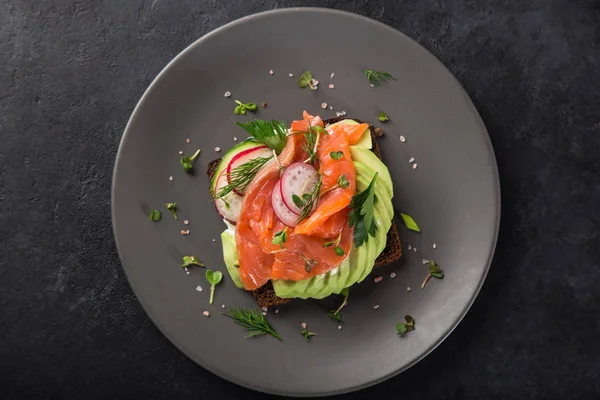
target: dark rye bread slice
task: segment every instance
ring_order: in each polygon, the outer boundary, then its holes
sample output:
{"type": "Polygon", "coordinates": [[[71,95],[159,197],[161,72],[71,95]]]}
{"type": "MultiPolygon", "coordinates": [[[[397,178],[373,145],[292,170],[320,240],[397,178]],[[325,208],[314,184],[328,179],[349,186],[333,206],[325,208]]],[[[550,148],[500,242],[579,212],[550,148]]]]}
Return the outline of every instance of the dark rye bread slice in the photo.
{"type": "MultiPolygon", "coordinates": [[[[395,221],[392,221],[392,225],[387,235],[387,242],[385,248],[375,261],[374,267],[384,266],[400,259],[402,252],[401,243],[395,221]]],[[[293,299],[287,299],[281,298],[276,295],[271,282],[269,282],[258,289],[251,291],[260,307],[271,307],[288,303],[293,299]]],[[[212,179],[221,159],[215,159],[208,164],[207,173],[210,182],[212,179]]],[[[373,145],[372,151],[381,159],[380,149],[376,139],[375,129],[371,124],[370,126],[373,145]]],[[[325,125],[329,125],[347,119],[352,119],[360,123],[365,122],[354,118],[338,117],[324,120],[325,125]]]]}

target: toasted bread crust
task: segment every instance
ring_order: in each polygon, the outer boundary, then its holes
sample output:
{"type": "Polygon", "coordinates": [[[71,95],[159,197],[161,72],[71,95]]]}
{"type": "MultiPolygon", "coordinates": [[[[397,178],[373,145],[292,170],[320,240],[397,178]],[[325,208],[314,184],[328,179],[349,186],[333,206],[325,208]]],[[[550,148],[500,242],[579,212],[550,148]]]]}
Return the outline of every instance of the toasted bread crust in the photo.
{"type": "MultiPolygon", "coordinates": [[[[402,252],[401,243],[395,221],[392,221],[392,225],[387,235],[387,240],[385,248],[375,261],[374,267],[384,266],[400,259],[402,252]]],[[[276,295],[271,282],[269,282],[258,289],[251,291],[260,307],[270,307],[288,303],[293,299],[287,299],[281,298],[276,295]]],[[[207,174],[210,181],[212,179],[221,159],[216,159],[209,163],[207,169],[207,174]]],[[[381,159],[380,149],[374,134],[374,127],[370,124],[373,147],[372,151],[381,159]]],[[[359,119],[351,118],[338,117],[324,120],[325,125],[329,125],[347,119],[352,119],[360,123],[365,123],[359,119]]]]}

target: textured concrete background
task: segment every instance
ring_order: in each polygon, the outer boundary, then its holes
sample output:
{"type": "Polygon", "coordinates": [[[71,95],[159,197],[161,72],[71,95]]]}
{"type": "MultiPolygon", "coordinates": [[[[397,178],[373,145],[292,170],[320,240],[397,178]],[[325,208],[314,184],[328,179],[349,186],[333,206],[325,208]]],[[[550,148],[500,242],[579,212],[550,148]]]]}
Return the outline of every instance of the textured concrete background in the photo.
{"type": "Polygon", "coordinates": [[[374,398],[451,399],[588,399],[600,397],[600,19],[600,0],[482,1],[407,0],[359,1],[276,1],[56,0],[50,1],[0,0],[0,398],[189,398],[256,399],[264,396],[227,383],[193,364],[160,334],[141,309],[123,275],[112,237],[110,214],[111,171],[120,137],[136,101],[163,66],[198,37],[227,22],[258,11],[291,6],[319,6],[343,9],[378,19],[410,35],[443,61],[464,85],[488,127],[498,159],[502,188],[502,228],[493,267],[478,299],[461,325],[435,352],[406,373],[373,388],[345,396],[350,399],[374,398]]]}

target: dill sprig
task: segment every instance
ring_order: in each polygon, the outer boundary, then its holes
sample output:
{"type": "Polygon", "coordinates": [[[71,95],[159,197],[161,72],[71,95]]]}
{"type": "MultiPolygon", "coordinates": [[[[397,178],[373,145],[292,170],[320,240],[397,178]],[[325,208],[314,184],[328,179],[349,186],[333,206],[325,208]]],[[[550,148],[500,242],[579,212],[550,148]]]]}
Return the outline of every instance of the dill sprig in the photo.
{"type": "Polygon", "coordinates": [[[375,86],[380,86],[382,82],[387,82],[391,80],[398,80],[395,78],[390,74],[386,72],[369,70],[364,68],[363,72],[369,81],[369,82],[375,86]]]}
{"type": "Polygon", "coordinates": [[[319,163],[317,152],[320,136],[325,130],[319,126],[310,127],[308,131],[304,133],[305,140],[305,144],[302,145],[302,149],[307,153],[308,157],[304,162],[305,163],[313,164],[315,161],[319,163]]]}
{"type": "Polygon", "coordinates": [[[276,331],[275,331],[265,316],[260,311],[251,309],[246,309],[241,307],[239,308],[231,308],[224,315],[234,320],[236,324],[248,330],[250,334],[245,337],[252,337],[267,334],[271,335],[279,340],[283,340],[276,331]]]}
{"type": "Polygon", "coordinates": [[[300,222],[307,218],[310,214],[314,206],[318,200],[322,183],[322,177],[320,174],[317,182],[312,189],[310,193],[305,198],[303,195],[303,203],[300,215],[298,222],[300,222]]]}
{"type": "Polygon", "coordinates": [[[246,189],[258,172],[265,164],[274,157],[257,157],[232,169],[229,175],[229,179],[230,183],[222,188],[214,197],[218,199],[221,199],[230,193],[234,190],[238,193],[244,193],[246,189]]]}

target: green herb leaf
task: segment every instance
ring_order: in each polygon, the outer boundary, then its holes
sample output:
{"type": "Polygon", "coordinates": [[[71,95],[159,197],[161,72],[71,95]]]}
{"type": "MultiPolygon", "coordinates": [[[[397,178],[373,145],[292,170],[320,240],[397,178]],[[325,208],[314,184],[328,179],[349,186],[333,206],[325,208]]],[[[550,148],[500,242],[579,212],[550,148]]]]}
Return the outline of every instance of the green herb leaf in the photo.
{"type": "Polygon", "coordinates": [[[292,195],[292,199],[295,205],[300,208],[303,207],[306,201],[303,201],[298,195],[294,194],[292,195]]]}
{"type": "Polygon", "coordinates": [[[334,245],[336,243],[334,242],[327,242],[323,244],[323,247],[326,248],[334,245]]]}
{"type": "Polygon", "coordinates": [[[339,256],[343,256],[345,254],[344,250],[340,247],[339,246],[335,246],[334,250],[337,255],[339,256]]]}
{"type": "Polygon", "coordinates": [[[350,203],[349,224],[350,228],[354,226],[353,239],[355,247],[359,247],[369,240],[369,235],[375,237],[378,228],[375,222],[374,216],[375,193],[374,188],[378,176],[378,172],[376,172],[368,187],[363,191],[353,196],[350,203]]]}
{"type": "Polygon", "coordinates": [[[201,267],[205,267],[205,265],[199,261],[199,259],[195,256],[191,255],[193,256],[183,256],[183,262],[182,267],[188,267],[192,265],[196,265],[201,267]]]}
{"type": "Polygon", "coordinates": [[[281,341],[281,337],[273,328],[266,317],[259,311],[251,309],[239,308],[230,308],[224,315],[234,320],[236,324],[244,328],[249,331],[249,335],[246,337],[252,337],[265,334],[269,334],[281,341]]]}
{"type": "Polygon", "coordinates": [[[223,275],[220,271],[212,271],[208,268],[205,275],[207,280],[211,286],[210,291],[210,295],[209,304],[213,304],[215,286],[219,283],[221,282],[223,275]]]}
{"type": "Polygon", "coordinates": [[[283,242],[284,244],[287,240],[287,228],[288,230],[287,226],[284,230],[277,232],[274,236],[272,240],[272,244],[277,245],[279,245],[282,249],[283,247],[283,242]]]}
{"type": "Polygon", "coordinates": [[[338,161],[343,157],[344,153],[341,151],[334,151],[329,153],[330,157],[335,160],[338,161]]]}
{"type": "Polygon", "coordinates": [[[346,175],[341,174],[337,182],[340,187],[346,189],[344,188],[348,188],[350,185],[350,183],[345,176],[346,175]]]}
{"type": "Polygon", "coordinates": [[[380,122],[385,122],[389,120],[389,119],[386,113],[384,112],[380,112],[378,118],[380,122]]]}
{"type": "Polygon", "coordinates": [[[161,220],[162,216],[162,214],[159,210],[155,209],[152,209],[149,214],[150,220],[154,221],[152,222],[157,222],[161,220]]]}
{"type": "Polygon", "coordinates": [[[196,158],[197,158],[201,151],[199,148],[192,157],[189,157],[185,155],[181,158],[180,162],[185,172],[190,173],[194,172],[193,171],[193,163],[196,158]]]}
{"type": "Polygon", "coordinates": [[[257,105],[254,103],[247,103],[244,105],[247,109],[247,110],[251,111],[255,111],[257,109],[257,105]]]}
{"type": "Polygon", "coordinates": [[[429,264],[429,272],[422,283],[421,288],[423,289],[431,277],[434,277],[438,279],[443,279],[444,275],[444,273],[442,269],[432,260],[431,260],[429,264]]]}
{"type": "Polygon", "coordinates": [[[391,80],[398,80],[395,78],[390,74],[386,72],[364,69],[363,72],[371,84],[375,86],[380,86],[382,82],[387,82],[391,80]]]}
{"type": "Polygon", "coordinates": [[[396,325],[396,330],[397,332],[401,337],[404,336],[407,332],[412,331],[415,329],[415,322],[413,318],[409,315],[405,315],[405,322],[398,322],[396,325]]]}
{"type": "Polygon", "coordinates": [[[165,205],[168,210],[171,211],[171,212],[176,220],[178,219],[176,212],[177,207],[176,203],[166,203],[165,205]]]}
{"type": "Polygon", "coordinates": [[[343,301],[339,307],[335,310],[329,311],[327,314],[329,317],[338,322],[343,322],[341,319],[341,311],[346,305],[348,300],[349,294],[349,288],[344,288],[340,293],[341,296],[343,296],[343,301]]]}
{"type": "MultiPolygon", "coordinates": [[[[222,199],[234,190],[238,193],[244,193],[247,187],[252,181],[258,172],[267,162],[274,157],[256,157],[232,169],[228,177],[230,183],[222,187],[218,193],[214,194],[215,199],[222,199]]],[[[225,206],[229,209],[227,201],[225,206]]]]}
{"type": "Polygon", "coordinates": [[[243,123],[237,122],[235,123],[251,135],[256,140],[274,150],[279,155],[287,143],[287,130],[286,126],[283,122],[275,120],[268,121],[256,120],[243,123]]]}
{"type": "Polygon", "coordinates": [[[412,216],[408,215],[409,214],[400,213],[401,216],[407,228],[411,230],[416,232],[420,232],[420,228],[414,220],[412,216]]]}
{"type": "Polygon", "coordinates": [[[310,85],[312,90],[312,81],[313,77],[311,72],[307,69],[300,77],[298,80],[298,85],[300,88],[304,88],[310,85]]]}
{"type": "Polygon", "coordinates": [[[251,102],[247,103],[242,103],[242,102],[238,100],[234,100],[237,105],[234,110],[234,114],[238,115],[240,114],[245,115],[247,110],[251,111],[255,111],[257,108],[256,104],[251,102]]]}
{"type": "Polygon", "coordinates": [[[310,337],[315,336],[317,336],[317,334],[312,332],[310,332],[305,329],[304,328],[301,332],[301,333],[307,342],[310,342],[310,337]]]}

